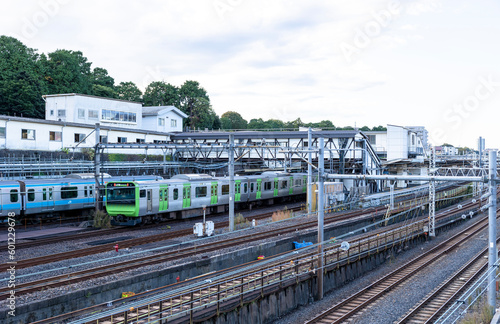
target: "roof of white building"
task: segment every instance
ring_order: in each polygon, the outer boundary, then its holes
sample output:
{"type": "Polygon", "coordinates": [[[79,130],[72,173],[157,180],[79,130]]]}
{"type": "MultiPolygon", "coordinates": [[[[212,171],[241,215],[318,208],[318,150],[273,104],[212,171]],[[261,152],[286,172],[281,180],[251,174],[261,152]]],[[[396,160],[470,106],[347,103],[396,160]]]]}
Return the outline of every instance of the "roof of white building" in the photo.
{"type": "MultiPolygon", "coordinates": [[[[49,120],[32,118],[21,117],[2,115],[0,115],[0,120],[15,121],[26,123],[27,125],[30,123],[46,124],[62,126],[69,126],[87,128],[94,128],[94,125],[90,124],[76,123],[72,122],[58,121],[49,120]]],[[[141,133],[157,135],[171,135],[171,133],[161,132],[141,129],[116,127],[100,124],[100,129],[103,130],[103,129],[107,130],[120,131],[132,133],[141,133]]]]}
{"type": "Polygon", "coordinates": [[[42,95],[42,98],[60,97],[71,96],[80,96],[94,98],[99,99],[103,99],[108,100],[125,102],[130,103],[138,104],[142,106],[142,103],[140,102],[131,101],[120,99],[105,97],[91,95],[74,93],[68,93],[66,94],[56,94],[46,95],[42,95]]]}
{"type": "Polygon", "coordinates": [[[151,107],[143,107],[142,110],[142,115],[145,116],[156,116],[160,114],[161,113],[166,113],[172,111],[177,114],[181,117],[183,118],[187,118],[188,116],[179,109],[174,106],[153,106],[151,107]]]}

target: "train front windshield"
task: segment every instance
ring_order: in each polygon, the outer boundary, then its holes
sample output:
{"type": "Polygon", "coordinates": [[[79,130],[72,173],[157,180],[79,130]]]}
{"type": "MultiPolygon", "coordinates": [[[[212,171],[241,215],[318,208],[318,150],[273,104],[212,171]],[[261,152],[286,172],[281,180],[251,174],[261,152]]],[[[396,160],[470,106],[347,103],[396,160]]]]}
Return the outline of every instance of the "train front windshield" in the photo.
{"type": "Polygon", "coordinates": [[[135,187],[133,183],[109,183],[108,185],[106,198],[107,200],[107,204],[135,205],[135,187]]]}

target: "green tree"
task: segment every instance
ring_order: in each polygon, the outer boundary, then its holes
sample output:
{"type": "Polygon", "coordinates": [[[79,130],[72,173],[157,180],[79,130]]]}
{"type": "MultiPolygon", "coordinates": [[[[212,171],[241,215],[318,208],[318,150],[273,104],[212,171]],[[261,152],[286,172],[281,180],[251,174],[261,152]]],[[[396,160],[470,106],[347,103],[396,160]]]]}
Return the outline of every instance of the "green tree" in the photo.
{"type": "Polygon", "coordinates": [[[257,118],[259,119],[251,119],[248,124],[247,128],[250,129],[264,129],[265,127],[265,123],[263,119],[261,118],[257,118]]]}
{"type": "Polygon", "coordinates": [[[41,68],[39,60],[39,56],[34,49],[29,48],[15,38],[6,36],[0,36],[0,114],[14,115],[15,114],[19,116],[41,118],[45,117],[45,106],[42,97],[47,91],[41,77],[41,68]]]}
{"type": "Polygon", "coordinates": [[[93,84],[92,89],[93,89],[92,94],[93,92],[93,95],[102,97],[115,98],[118,96],[116,92],[113,88],[105,86],[98,84],[93,84]]]}
{"type": "Polygon", "coordinates": [[[103,68],[97,67],[93,69],[92,74],[92,81],[94,85],[99,85],[111,88],[112,90],[114,87],[114,79],[110,76],[108,75],[108,71],[103,68]]]}
{"type": "Polygon", "coordinates": [[[117,98],[120,99],[130,101],[141,102],[142,93],[140,89],[132,82],[120,82],[120,84],[115,87],[115,91],[117,95],[117,98]]]}
{"type": "Polygon", "coordinates": [[[192,116],[187,120],[185,125],[190,127],[194,129],[206,129],[204,128],[212,129],[216,126],[218,117],[207,99],[199,97],[194,99],[191,104],[191,110],[192,116]]]}
{"type": "Polygon", "coordinates": [[[359,129],[362,131],[370,131],[370,128],[368,126],[364,126],[359,129]]]}
{"type": "Polygon", "coordinates": [[[380,125],[378,126],[374,127],[373,126],[372,131],[387,131],[387,128],[380,125]]]}
{"type": "Polygon", "coordinates": [[[165,83],[164,81],[154,81],[149,84],[146,89],[143,98],[143,102],[145,106],[162,106],[171,105],[179,108],[179,89],[169,83],[165,83]]]}
{"type": "Polygon", "coordinates": [[[209,97],[205,89],[201,88],[197,81],[185,81],[185,83],[180,87],[179,92],[179,109],[191,117],[193,115],[192,111],[196,102],[203,101],[202,99],[206,100],[209,104],[210,100],[209,97]]]}
{"type": "Polygon", "coordinates": [[[92,79],[91,62],[88,62],[86,57],[80,51],[62,50],[56,50],[55,52],[49,53],[47,57],[42,53],[40,61],[44,69],[45,77],[44,77],[48,90],[49,94],[75,93],[88,94],[93,94],[92,79]]]}
{"type": "Polygon", "coordinates": [[[302,126],[304,126],[304,124],[299,117],[295,120],[284,123],[286,128],[297,129],[302,126]]]}
{"type": "Polygon", "coordinates": [[[238,113],[233,111],[229,111],[222,114],[222,115],[220,119],[221,120],[221,124],[223,129],[246,129],[248,124],[248,122],[238,113]]]}

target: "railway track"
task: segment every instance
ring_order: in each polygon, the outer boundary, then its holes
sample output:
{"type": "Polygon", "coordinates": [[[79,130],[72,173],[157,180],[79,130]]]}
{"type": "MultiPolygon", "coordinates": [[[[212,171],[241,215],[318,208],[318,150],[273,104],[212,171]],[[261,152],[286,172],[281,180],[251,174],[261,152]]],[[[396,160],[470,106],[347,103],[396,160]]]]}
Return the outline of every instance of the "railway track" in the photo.
{"type": "Polygon", "coordinates": [[[457,301],[461,294],[467,289],[487,270],[488,264],[488,250],[484,249],[465,265],[438,287],[428,295],[417,305],[396,323],[434,323],[453,303],[457,301]]]}
{"type": "MultiPolygon", "coordinates": [[[[241,271],[224,279],[218,273],[210,275],[210,280],[201,280],[195,289],[191,287],[185,290],[178,289],[174,286],[169,286],[169,291],[155,293],[154,297],[145,297],[140,304],[136,303],[127,304],[133,308],[122,310],[110,311],[87,318],[83,323],[146,323],[163,319],[169,322],[182,323],[193,320],[202,321],[210,318],[211,314],[218,313],[239,304],[251,302],[267,293],[295,284],[302,280],[307,280],[314,275],[318,259],[314,249],[297,254],[291,254],[291,259],[279,259],[274,263],[267,263],[261,267],[254,267],[245,271],[241,271]]],[[[364,236],[356,242],[350,240],[352,253],[344,251],[340,248],[340,244],[331,247],[325,246],[325,268],[336,268],[338,263],[348,263],[368,254],[388,248],[392,248],[396,244],[403,244],[406,240],[411,239],[411,234],[399,225],[394,225],[393,233],[386,233],[384,237],[373,231],[371,239],[364,236]]],[[[423,221],[421,221],[420,227],[415,228],[414,235],[422,235],[423,221]]],[[[122,300],[116,304],[127,302],[122,300]]],[[[407,226],[415,226],[411,224],[407,226]]],[[[274,262],[270,260],[266,262],[274,262]]]]}
{"type": "MultiPolygon", "coordinates": [[[[185,247],[180,250],[169,250],[157,255],[144,257],[88,270],[80,271],[26,283],[20,283],[16,284],[16,294],[20,295],[45,289],[49,287],[53,288],[108,275],[130,270],[149,265],[176,260],[194,255],[206,253],[260,240],[290,233],[300,230],[306,229],[317,224],[313,221],[301,224],[282,227],[278,229],[224,240],[216,243],[218,244],[210,243],[185,247]]],[[[41,264],[40,262],[45,257],[41,257],[17,262],[16,268],[22,267],[25,268],[41,264]]],[[[66,259],[66,253],[61,253],[52,257],[52,260],[58,261],[66,259]]],[[[8,296],[9,289],[6,286],[0,289],[0,298],[8,296]]],[[[191,229],[182,230],[183,235],[191,234],[191,229]]],[[[353,212],[346,215],[342,215],[342,219],[352,216],[353,212]]],[[[156,236],[151,239],[156,241],[156,236]]],[[[143,240],[141,244],[146,244],[143,240]]],[[[169,235],[169,239],[173,237],[169,235]]]]}
{"type": "MultiPolygon", "coordinates": [[[[122,233],[151,228],[157,228],[159,224],[152,224],[150,225],[132,227],[123,227],[121,226],[108,229],[91,230],[79,233],[71,233],[67,235],[59,235],[55,237],[52,237],[36,239],[24,242],[16,242],[16,250],[37,246],[58,243],[71,240],[85,239],[95,237],[101,237],[105,235],[109,235],[122,233]]],[[[249,216],[249,218],[253,218],[257,220],[272,217],[272,212],[267,212],[262,214],[253,216],[249,216]]],[[[0,252],[8,250],[8,245],[3,243],[0,247],[0,252]]],[[[298,211],[302,207],[292,207],[290,211],[298,211]]],[[[171,222],[165,222],[164,225],[167,225],[171,222]]]]}
{"type": "MultiPolygon", "coordinates": [[[[186,255],[192,256],[194,250],[197,253],[203,253],[237,245],[247,242],[251,242],[260,239],[277,235],[281,233],[285,233],[287,229],[283,228],[273,233],[263,233],[249,237],[233,239],[218,243],[216,249],[213,243],[195,247],[175,254],[168,253],[163,256],[159,256],[155,261],[150,258],[144,258],[144,261],[136,260],[140,263],[128,263],[119,264],[110,269],[109,267],[103,267],[95,270],[100,272],[71,274],[70,279],[65,275],[53,278],[49,280],[41,280],[38,282],[30,283],[32,286],[27,285],[26,288],[17,287],[22,288],[18,293],[28,292],[32,289],[37,290],[42,288],[37,285],[47,284],[51,287],[68,284],[74,282],[91,278],[94,276],[101,276],[119,271],[127,270],[128,268],[133,269],[146,264],[178,259],[186,255]]],[[[361,253],[365,250],[369,250],[375,248],[378,250],[384,244],[392,245],[388,243],[387,234],[379,234],[387,231],[387,228],[381,228],[371,233],[376,238],[377,243],[366,242],[362,234],[359,242],[356,246],[351,240],[353,251],[357,250],[361,253]]],[[[310,269],[314,268],[313,263],[316,262],[312,252],[310,256],[306,255],[307,260],[300,261],[300,267],[297,259],[294,266],[289,266],[287,271],[293,273],[308,273],[310,269]]],[[[325,260],[348,258],[352,257],[348,253],[340,251],[338,245],[335,251],[326,252],[325,260]]],[[[289,273],[282,271],[288,266],[278,265],[277,269],[270,272],[281,273],[279,276],[287,276],[289,273]]],[[[399,239],[404,239],[407,238],[408,233],[399,234],[399,239]]],[[[392,234],[392,240],[399,240],[392,234]]],[[[291,226],[290,229],[295,230],[297,226],[291,226]]],[[[394,225],[395,228],[400,227],[400,225],[394,225]]],[[[416,231],[421,234],[422,229],[416,231]]],[[[99,308],[105,308],[102,304],[99,308]]],[[[271,271],[265,270],[267,274],[271,271]]],[[[259,280],[254,278],[249,280],[259,280]]],[[[351,217],[353,213],[349,213],[351,217]]],[[[241,267],[247,266],[243,264],[241,267]]]]}
{"type": "Polygon", "coordinates": [[[453,250],[461,243],[466,241],[482,230],[487,227],[487,220],[486,218],[455,235],[449,239],[411,261],[407,263],[339,303],[333,306],[305,323],[307,324],[318,323],[344,323],[381,298],[388,292],[401,284],[429,265],[440,259],[447,253],[453,250]]]}

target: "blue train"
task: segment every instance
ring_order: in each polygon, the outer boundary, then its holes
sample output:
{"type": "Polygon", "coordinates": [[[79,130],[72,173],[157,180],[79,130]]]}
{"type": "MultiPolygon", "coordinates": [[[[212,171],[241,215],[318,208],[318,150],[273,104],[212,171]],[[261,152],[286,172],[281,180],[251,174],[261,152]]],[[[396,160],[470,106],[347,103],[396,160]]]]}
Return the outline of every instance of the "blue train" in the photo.
{"type": "MultiPolygon", "coordinates": [[[[7,216],[15,215],[16,220],[26,219],[37,220],[44,217],[55,215],[66,215],[70,212],[78,211],[88,215],[94,207],[96,194],[95,189],[95,182],[93,174],[73,174],[64,178],[52,179],[38,179],[12,180],[0,181],[0,222],[6,222],[7,216]]],[[[100,184],[105,186],[109,181],[140,180],[155,180],[164,178],[157,176],[133,176],[113,177],[105,175],[100,178],[100,184]]]]}

